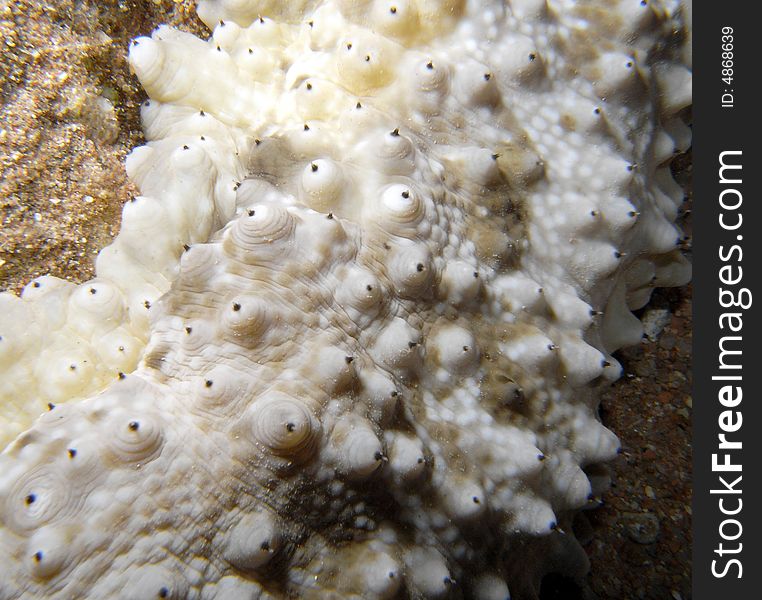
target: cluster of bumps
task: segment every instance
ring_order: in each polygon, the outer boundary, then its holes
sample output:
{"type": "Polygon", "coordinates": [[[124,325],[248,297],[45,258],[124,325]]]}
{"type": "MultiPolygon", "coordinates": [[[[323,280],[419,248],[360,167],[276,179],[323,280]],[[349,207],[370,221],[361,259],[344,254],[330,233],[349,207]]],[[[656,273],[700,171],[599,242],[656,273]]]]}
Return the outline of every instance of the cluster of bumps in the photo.
{"type": "Polygon", "coordinates": [[[687,9],[671,2],[543,0],[439,0],[309,1],[201,0],[198,13],[214,32],[208,42],[166,27],[131,43],[130,63],[148,95],[142,115],[147,143],[130,154],[126,170],[143,194],[125,205],[121,234],[97,258],[97,278],[80,286],[46,276],[29,283],[20,298],[0,294],[0,443],[8,445],[0,459],[0,598],[477,598],[534,598],[544,573],[584,574],[587,565],[570,529],[575,511],[593,505],[608,483],[602,464],[617,454],[618,440],[597,419],[597,389],[621,375],[612,351],[641,339],[641,325],[631,311],[644,306],[653,287],[684,284],[690,274],[674,223],[683,195],[668,171],[671,158],[691,142],[680,112],[690,103],[687,9]]]}

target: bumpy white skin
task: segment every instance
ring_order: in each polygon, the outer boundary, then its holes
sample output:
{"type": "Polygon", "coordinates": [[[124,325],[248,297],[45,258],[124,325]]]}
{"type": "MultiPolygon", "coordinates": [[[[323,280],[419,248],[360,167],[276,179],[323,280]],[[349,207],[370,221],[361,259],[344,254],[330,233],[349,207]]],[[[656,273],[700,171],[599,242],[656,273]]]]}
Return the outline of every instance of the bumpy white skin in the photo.
{"type": "Polygon", "coordinates": [[[677,6],[622,0],[618,3],[520,0],[508,3],[448,0],[288,3],[288,14],[278,15],[281,2],[201,1],[198,12],[215,31],[208,43],[164,27],[132,44],[129,60],[150,98],[142,112],[148,145],[133,151],[126,168],[144,194],[125,207],[123,231],[98,259],[98,279],[78,287],[47,277],[28,286],[21,299],[0,295],[3,435],[10,440],[47,401],[61,402],[15,439],[0,457],[0,598],[37,597],[303,598],[498,597],[531,598],[549,569],[578,575],[587,569],[569,532],[570,518],[595,492],[583,468],[613,457],[619,442],[596,418],[596,386],[620,375],[611,351],[640,339],[640,324],[630,311],[644,305],[654,286],[682,284],[689,276],[673,222],[682,196],[667,170],[671,156],[688,142],[676,114],[690,102],[690,73],[665,42],[681,27],[677,6]]]}

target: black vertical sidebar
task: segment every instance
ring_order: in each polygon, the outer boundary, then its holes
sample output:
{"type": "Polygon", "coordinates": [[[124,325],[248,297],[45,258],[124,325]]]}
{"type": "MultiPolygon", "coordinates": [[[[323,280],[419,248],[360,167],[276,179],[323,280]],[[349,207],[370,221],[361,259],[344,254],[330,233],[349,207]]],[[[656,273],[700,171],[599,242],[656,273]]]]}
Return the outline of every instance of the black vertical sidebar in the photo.
{"type": "Polygon", "coordinates": [[[694,180],[693,232],[694,282],[694,362],[693,437],[694,463],[693,532],[693,596],[695,600],[723,599],[748,600],[762,597],[758,580],[762,563],[762,497],[758,481],[762,474],[762,400],[758,390],[762,366],[760,361],[762,293],[758,271],[762,270],[762,243],[759,181],[762,177],[760,107],[757,91],[762,81],[758,3],[739,0],[720,2],[696,2],[693,8],[693,124],[694,180]]]}

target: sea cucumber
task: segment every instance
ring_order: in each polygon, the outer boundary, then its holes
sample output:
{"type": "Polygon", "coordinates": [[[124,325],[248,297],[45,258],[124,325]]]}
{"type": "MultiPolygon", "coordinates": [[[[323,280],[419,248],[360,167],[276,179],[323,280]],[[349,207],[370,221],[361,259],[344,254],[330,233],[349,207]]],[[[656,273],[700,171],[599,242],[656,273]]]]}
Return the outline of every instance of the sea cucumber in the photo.
{"type": "Polygon", "coordinates": [[[597,389],[620,376],[612,351],[639,340],[643,329],[631,311],[644,305],[655,286],[684,284],[689,275],[674,220],[683,195],[668,171],[672,156],[691,142],[680,112],[690,104],[690,59],[680,41],[685,31],[678,4],[624,1],[617,4],[518,0],[508,3],[443,1],[289,3],[279,15],[276,2],[200,2],[199,14],[215,32],[208,42],[165,27],[131,44],[130,62],[149,96],[142,113],[147,142],[129,157],[126,170],[143,194],[125,205],[122,232],[98,257],[96,280],[77,286],[49,277],[31,282],[20,298],[3,294],[0,351],[9,436],[23,430],[0,456],[0,555],[7,567],[0,598],[33,597],[397,597],[533,597],[545,572],[583,573],[587,565],[570,532],[570,520],[602,487],[594,466],[615,456],[619,440],[597,420],[597,389]],[[35,408],[50,402],[51,410],[31,424],[35,408]]]}

